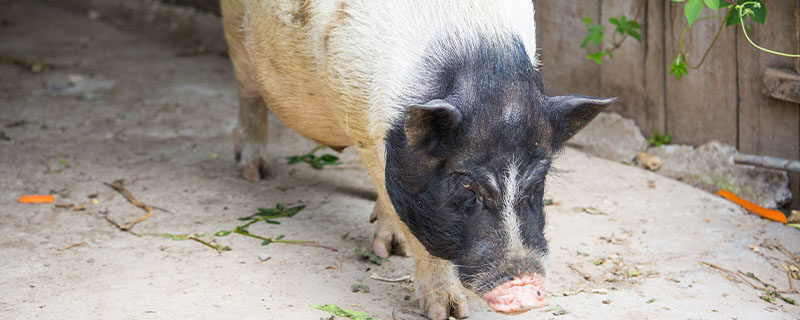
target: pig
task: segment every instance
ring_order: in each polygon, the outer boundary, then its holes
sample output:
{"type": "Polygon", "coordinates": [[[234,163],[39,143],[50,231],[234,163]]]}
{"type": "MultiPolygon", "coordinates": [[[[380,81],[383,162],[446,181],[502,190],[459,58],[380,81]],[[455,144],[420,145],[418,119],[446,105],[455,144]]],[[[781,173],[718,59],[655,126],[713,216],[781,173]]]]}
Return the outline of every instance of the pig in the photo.
{"type": "Polygon", "coordinates": [[[269,175],[269,160],[266,147],[268,109],[284,123],[307,138],[337,150],[354,145],[379,194],[370,219],[378,221],[372,246],[375,253],[386,258],[392,252],[412,255],[415,259],[414,280],[420,306],[430,319],[465,318],[468,314],[465,295],[471,292],[485,299],[491,310],[514,315],[544,305],[548,245],[544,234],[545,218],[542,201],[545,181],[553,160],[565,142],[613,100],[578,95],[548,96],[540,75],[537,54],[533,4],[531,0],[391,0],[221,0],[225,34],[238,85],[239,121],[236,131],[236,158],[246,179],[259,180],[269,175]]]}

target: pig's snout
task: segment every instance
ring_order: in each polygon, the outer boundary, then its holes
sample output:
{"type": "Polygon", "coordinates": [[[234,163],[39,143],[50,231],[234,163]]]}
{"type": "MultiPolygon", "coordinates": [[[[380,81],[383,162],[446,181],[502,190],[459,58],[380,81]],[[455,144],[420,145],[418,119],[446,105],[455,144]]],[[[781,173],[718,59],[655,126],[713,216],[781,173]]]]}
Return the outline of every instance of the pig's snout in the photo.
{"type": "Polygon", "coordinates": [[[499,285],[483,295],[490,308],[496,312],[507,314],[516,314],[523,313],[532,309],[545,306],[545,291],[544,282],[540,274],[526,274],[516,277],[511,280],[499,285]]]}

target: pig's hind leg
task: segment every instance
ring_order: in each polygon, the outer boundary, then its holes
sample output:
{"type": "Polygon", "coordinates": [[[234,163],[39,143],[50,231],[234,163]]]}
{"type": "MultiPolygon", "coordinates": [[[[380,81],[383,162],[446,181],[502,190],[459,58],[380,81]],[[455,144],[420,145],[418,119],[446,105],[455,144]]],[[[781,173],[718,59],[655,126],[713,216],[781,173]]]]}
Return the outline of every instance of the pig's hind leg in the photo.
{"type": "Polygon", "coordinates": [[[251,181],[257,181],[268,178],[269,175],[270,165],[267,154],[267,107],[260,94],[254,95],[253,93],[245,91],[240,84],[239,95],[239,119],[237,127],[235,130],[235,158],[242,171],[243,177],[251,181]]]}
{"type": "Polygon", "coordinates": [[[258,181],[268,177],[270,165],[267,154],[267,106],[259,89],[258,83],[254,79],[251,72],[250,58],[244,45],[245,33],[242,24],[244,13],[244,7],[240,1],[230,0],[221,2],[224,29],[229,51],[229,55],[233,65],[238,84],[239,106],[239,114],[237,127],[234,134],[235,146],[235,158],[245,178],[251,181],[258,181]]]}

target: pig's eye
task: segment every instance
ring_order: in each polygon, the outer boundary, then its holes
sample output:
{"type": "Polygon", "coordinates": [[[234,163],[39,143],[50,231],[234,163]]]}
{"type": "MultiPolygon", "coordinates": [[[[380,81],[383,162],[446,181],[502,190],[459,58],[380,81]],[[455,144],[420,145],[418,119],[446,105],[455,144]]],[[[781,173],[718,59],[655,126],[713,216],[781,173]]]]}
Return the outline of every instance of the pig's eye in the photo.
{"type": "Polygon", "coordinates": [[[465,179],[466,180],[462,180],[461,184],[463,188],[474,192],[474,188],[472,184],[468,181],[465,179]]]}

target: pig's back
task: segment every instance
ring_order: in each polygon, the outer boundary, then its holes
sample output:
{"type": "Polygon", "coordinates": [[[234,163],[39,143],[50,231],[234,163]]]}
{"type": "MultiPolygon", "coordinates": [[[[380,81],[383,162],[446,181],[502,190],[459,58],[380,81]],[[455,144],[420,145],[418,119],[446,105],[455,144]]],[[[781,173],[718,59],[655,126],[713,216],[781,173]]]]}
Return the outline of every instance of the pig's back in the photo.
{"type": "Polygon", "coordinates": [[[499,42],[510,41],[512,37],[521,40],[535,65],[535,31],[532,0],[483,0],[461,1],[427,0],[393,0],[389,1],[367,0],[280,0],[274,1],[242,0],[247,9],[243,25],[247,33],[246,46],[250,55],[255,78],[261,85],[271,109],[284,121],[302,134],[310,136],[291,124],[291,119],[314,118],[321,113],[335,120],[341,134],[348,136],[351,144],[364,139],[380,141],[390,126],[400,118],[404,105],[420,102],[433,84],[429,83],[431,65],[449,55],[462,54],[481,39],[493,39],[499,42]]]}

